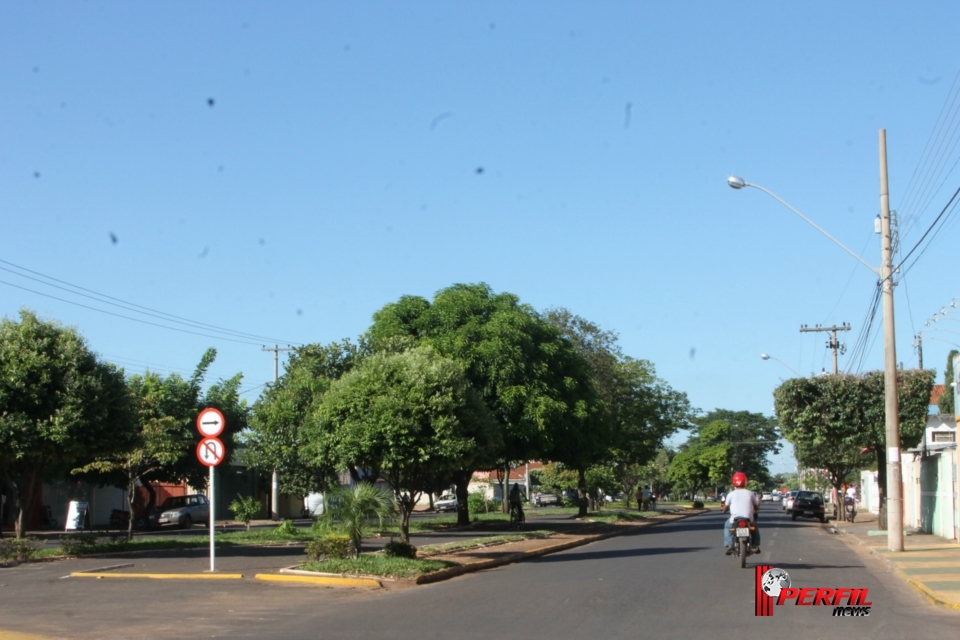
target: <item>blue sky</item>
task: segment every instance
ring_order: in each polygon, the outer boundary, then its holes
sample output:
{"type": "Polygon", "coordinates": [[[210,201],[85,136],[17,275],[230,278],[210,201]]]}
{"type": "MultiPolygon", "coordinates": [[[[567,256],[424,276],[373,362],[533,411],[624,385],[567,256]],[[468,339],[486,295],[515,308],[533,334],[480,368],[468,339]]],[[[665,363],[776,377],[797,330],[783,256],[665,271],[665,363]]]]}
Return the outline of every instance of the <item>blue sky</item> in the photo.
{"type": "MultiPolygon", "coordinates": [[[[891,206],[901,212],[901,245],[912,248],[960,184],[954,138],[960,6],[955,3],[630,3],[495,2],[85,3],[3,3],[0,12],[0,260],[129,302],[215,326],[292,343],[337,340],[364,332],[374,311],[404,294],[429,295],[453,283],[483,281],[540,309],[561,305],[618,333],[626,353],[653,361],[660,376],[689,395],[693,406],[772,413],[772,389],[793,373],[763,351],[805,375],[831,366],[824,334],[800,334],[800,324],[852,324],[843,340],[851,350],[866,320],[876,276],[772,199],[757,190],[732,191],[724,180],[733,173],[776,192],[872,264],[879,264],[879,242],[872,225],[879,208],[878,129],[888,130],[891,206]]],[[[181,333],[107,315],[0,283],[0,314],[15,315],[22,306],[80,329],[95,350],[130,370],[190,371],[208,345],[219,350],[214,378],[243,372],[251,401],[272,375],[272,359],[259,336],[241,343],[181,333]]],[[[949,276],[949,253],[957,235],[949,210],[944,226],[896,288],[898,361],[917,367],[912,338],[928,318],[960,293],[949,276]]],[[[883,367],[879,312],[862,360],[841,357],[840,368],[864,371],[883,367]]],[[[924,364],[942,373],[947,351],[960,335],[940,330],[924,339],[924,364]]],[[[126,315],[133,315],[0,270],[0,281],[126,315]]],[[[784,454],[774,470],[794,467],[784,454]]]]}

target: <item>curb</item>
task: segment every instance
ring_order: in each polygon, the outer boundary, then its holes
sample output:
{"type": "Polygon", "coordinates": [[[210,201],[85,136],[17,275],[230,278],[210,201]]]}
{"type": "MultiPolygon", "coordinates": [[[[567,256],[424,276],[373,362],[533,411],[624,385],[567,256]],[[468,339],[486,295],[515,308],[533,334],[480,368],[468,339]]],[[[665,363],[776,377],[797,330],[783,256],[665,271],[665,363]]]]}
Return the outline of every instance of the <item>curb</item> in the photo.
{"type": "Polygon", "coordinates": [[[256,574],[254,577],[259,580],[274,582],[279,582],[333,586],[380,588],[383,587],[379,580],[368,578],[352,578],[329,576],[316,576],[281,574],[256,574]]]}
{"type": "Polygon", "coordinates": [[[884,555],[877,552],[871,547],[852,534],[847,534],[841,527],[835,527],[841,536],[851,537],[870,554],[884,562],[886,566],[894,571],[898,577],[902,578],[905,582],[931,604],[953,610],[960,611],[960,604],[945,600],[927,587],[921,582],[906,575],[897,564],[884,555]]]}
{"type": "Polygon", "coordinates": [[[152,579],[191,579],[214,580],[239,579],[243,578],[243,574],[168,574],[146,573],[113,573],[91,572],[71,572],[70,577],[85,577],[101,579],[106,578],[129,578],[152,579]]]}
{"type": "Polygon", "coordinates": [[[648,528],[662,523],[680,520],[706,513],[708,510],[698,510],[693,513],[681,513],[672,518],[653,520],[641,524],[613,525],[620,529],[589,536],[559,544],[523,552],[519,552],[495,559],[453,567],[420,576],[413,581],[417,586],[442,581],[466,574],[502,566],[574,548],[620,535],[634,528],[648,528]]]}

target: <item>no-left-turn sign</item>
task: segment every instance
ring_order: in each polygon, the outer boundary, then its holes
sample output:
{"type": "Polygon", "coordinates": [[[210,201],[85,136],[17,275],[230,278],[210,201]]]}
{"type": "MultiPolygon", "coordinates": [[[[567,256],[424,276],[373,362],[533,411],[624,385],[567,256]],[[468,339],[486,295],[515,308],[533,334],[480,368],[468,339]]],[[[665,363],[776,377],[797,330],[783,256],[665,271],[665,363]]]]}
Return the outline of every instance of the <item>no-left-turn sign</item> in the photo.
{"type": "Polygon", "coordinates": [[[211,467],[219,465],[223,461],[224,455],[224,444],[217,438],[208,437],[203,439],[197,446],[197,456],[200,462],[205,465],[211,467]]]}

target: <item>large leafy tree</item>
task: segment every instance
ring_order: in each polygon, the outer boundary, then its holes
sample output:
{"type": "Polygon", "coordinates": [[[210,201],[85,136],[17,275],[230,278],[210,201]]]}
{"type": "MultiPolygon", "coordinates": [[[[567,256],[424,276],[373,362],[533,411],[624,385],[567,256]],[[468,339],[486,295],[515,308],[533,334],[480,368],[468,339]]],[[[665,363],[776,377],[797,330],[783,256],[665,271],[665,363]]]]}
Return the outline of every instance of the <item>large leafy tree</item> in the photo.
{"type": "MultiPolygon", "coordinates": [[[[100,456],[96,460],[72,471],[76,474],[92,472],[102,474],[121,474],[126,491],[129,514],[133,514],[137,487],[148,474],[162,470],[177,463],[187,452],[191,439],[185,437],[175,418],[169,417],[151,418],[143,423],[127,448],[100,456]]],[[[134,518],[129,517],[128,522],[127,538],[132,541],[134,518]]]]}
{"type": "MultiPolygon", "coordinates": [[[[247,464],[266,473],[278,470],[280,492],[304,496],[313,492],[327,491],[337,470],[325,462],[318,466],[316,458],[305,454],[308,442],[305,427],[309,416],[313,413],[332,383],[351,370],[360,358],[360,351],[356,345],[346,340],[328,345],[313,344],[295,349],[288,362],[285,371],[276,384],[270,385],[253,406],[249,429],[243,436],[245,447],[244,455],[247,464]]],[[[355,480],[360,480],[354,467],[355,480]]]]}
{"type": "Polygon", "coordinates": [[[148,502],[143,513],[149,513],[156,504],[156,494],[150,482],[187,482],[192,486],[201,487],[207,484],[207,469],[197,461],[194,451],[201,438],[196,428],[196,418],[202,408],[213,407],[222,411],[226,423],[224,432],[218,437],[224,444],[228,461],[235,448],[235,435],[246,428],[248,411],[246,404],[239,396],[242,374],[211,384],[204,392],[203,385],[208,369],[216,358],[216,349],[206,350],[189,380],[175,374],[164,377],[152,372],[133,376],[127,381],[136,405],[139,432],[152,421],[170,418],[174,426],[169,436],[188,444],[175,459],[165,458],[162,465],[153,465],[141,478],[141,484],[148,493],[148,502]]]}
{"type": "Polygon", "coordinates": [[[20,314],[20,322],[5,318],[0,321],[0,479],[18,498],[17,536],[22,536],[43,483],[68,471],[79,460],[122,451],[130,446],[136,434],[136,422],[129,393],[121,371],[99,360],[88,348],[84,340],[75,330],[42,320],[25,309],[20,314]]]}
{"type": "MultiPolygon", "coordinates": [[[[694,498],[702,490],[710,486],[717,486],[727,482],[731,456],[731,444],[722,441],[712,445],[695,439],[684,444],[672,459],[668,474],[669,481],[682,492],[690,493],[694,498]]],[[[723,429],[722,423],[716,426],[717,430],[723,429]]]]}
{"type": "Polygon", "coordinates": [[[357,467],[381,475],[393,489],[401,514],[401,539],[409,541],[409,517],[419,493],[429,476],[442,473],[476,457],[480,448],[490,440],[493,423],[488,410],[467,379],[460,364],[439,354],[431,347],[422,347],[397,354],[384,353],[372,355],[330,386],[309,427],[309,451],[318,466],[357,467]]]}
{"type": "MultiPolygon", "coordinates": [[[[832,470],[834,487],[843,482],[844,470],[853,468],[863,460],[857,456],[857,449],[875,451],[880,488],[881,528],[885,527],[886,464],[884,372],[877,371],[861,375],[836,375],[789,379],[774,391],[775,407],[784,437],[795,445],[799,455],[812,467],[832,470]]],[[[900,439],[902,449],[917,446],[924,432],[934,374],[932,370],[897,371],[898,384],[900,439]]]]}
{"type": "Polygon", "coordinates": [[[589,432],[588,419],[596,410],[596,396],[583,359],[555,327],[541,319],[533,309],[509,293],[494,294],[487,284],[457,284],[438,292],[432,302],[420,297],[405,296],[379,310],[367,335],[368,344],[375,350],[402,350],[413,344],[428,344],[443,355],[460,363],[468,380],[487,406],[498,426],[499,436],[494,446],[480,447],[482,454],[465,459],[453,473],[458,499],[458,523],[469,524],[467,487],[475,470],[508,467],[511,463],[533,459],[557,459],[574,466],[586,465],[593,460],[577,460],[578,454],[587,452],[592,457],[594,436],[589,432]],[[585,448],[576,449],[585,440],[590,441],[585,448]]]}
{"type": "Polygon", "coordinates": [[[731,455],[728,476],[737,471],[743,472],[760,486],[765,487],[772,485],[772,478],[769,472],[769,464],[768,455],[778,453],[780,449],[778,424],[776,418],[765,416],[759,413],[721,409],[716,409],[706,414],[695,418],[694,422],[698,425],[699,436],[706,444],[715,444],[723,441],[731,444],[731,455]],[[710,428],[718,421],[727,425],[724,429],[710,428]]]}
{"type": "Polygon", "coordinates": [[[587,364],[592,383],[600,402],[599,411],[594,412],[584,435],[592,436],[574,441],[570,451],[578,454],[570,463],[580,474],[581,516],[585,514],[585,492],[589,490],[585,473],[586,467],[597,462],[613,468],[613,473],[628,483],[636,477],[629,471],[647,463],[653,458],[665,439],[679,428],[687,426],[690,408],[685,394],[675,391],[665,382],[657,377],[652,362],[624,356],[613,332],[605,331],[595,324],[561,307],[544,312],[543,318],[557,328],[583,358],[587,364]]]}

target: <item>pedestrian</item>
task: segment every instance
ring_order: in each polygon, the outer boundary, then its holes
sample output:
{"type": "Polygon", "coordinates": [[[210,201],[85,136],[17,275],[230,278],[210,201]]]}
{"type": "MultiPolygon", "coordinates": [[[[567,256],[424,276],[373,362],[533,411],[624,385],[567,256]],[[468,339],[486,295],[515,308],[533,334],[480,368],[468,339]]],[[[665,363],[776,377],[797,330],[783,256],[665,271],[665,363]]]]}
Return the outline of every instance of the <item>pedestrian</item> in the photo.
{"type": "Polygon", "coordinates": [[[642,502],[642,507],[641,511],[649,510],[649,506],[651,494],[650,490],[648,486],[644,486],[641,492],[642,502]]]}
{"type": "Polygon", "coordinates": [[[636,496],[638,507],[638,511],[643,511],[643,492],[642,488],[637,490],[636,496]]]}

